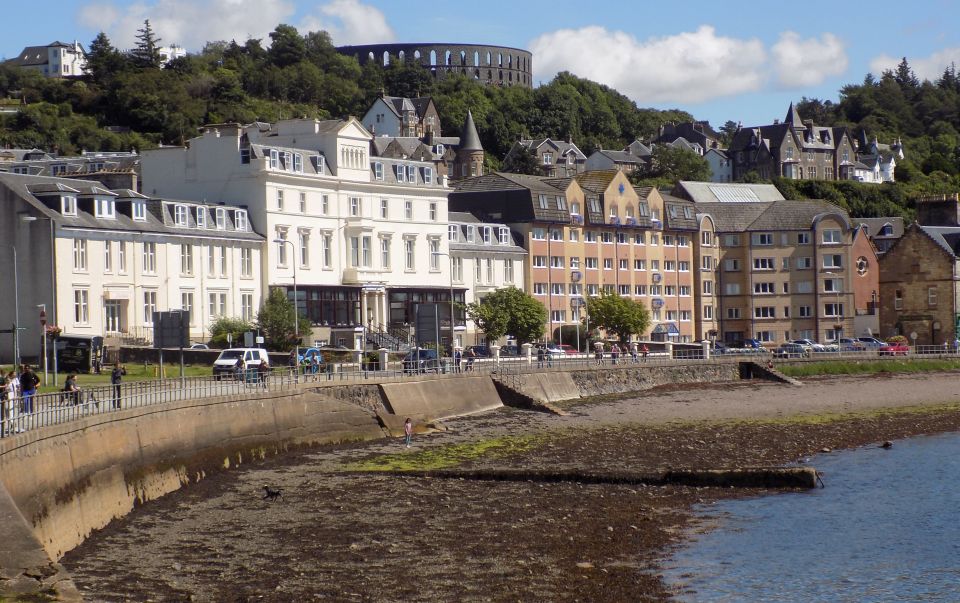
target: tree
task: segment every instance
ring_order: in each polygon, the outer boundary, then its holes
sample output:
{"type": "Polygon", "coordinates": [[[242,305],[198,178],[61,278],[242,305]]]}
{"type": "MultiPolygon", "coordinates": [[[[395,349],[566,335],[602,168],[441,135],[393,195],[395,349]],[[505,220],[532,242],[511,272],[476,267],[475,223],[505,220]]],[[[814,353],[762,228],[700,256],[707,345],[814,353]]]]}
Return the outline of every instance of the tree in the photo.
{"type": "Polygon", "coordinates": [[[543,175],[543,170],[534,149],[518,144],[509,155],[505,159],[502,165],[501,170],[505,172],[520,174],[535,175],[543,175]]]}
{"type": "Polygon", "coordinates": [[[628,341],[631,335],[638,335],[644,333],[650,325],[650,313],[644,304],[617,295],[602,292],[598,297],[587,297],[587,312],[589,316],[590,324],[604,329],[609,333],[615,333],[621,341],[628,341]]]}
{"type": "Polygon", "coordinates": [[[132,50],[131,54],[138,66],[145,68],[152,68],[156,69],[161,66],[160,47],[161,39],[157,38],[152,29],[149,19],[144,20],[144,27],[138,30],[136,35],[137,43],[136,47],[132,50]]]}
{"type": "Polygon", "coordinates": [[[647,177],[662,178],[675,182],[680,180],[703,181],[710,181],[712,174],[710,167],[706,160],[692,151],[682,148],[675,148],[668,145],[657,145],[652,153],[650,167],[644,175],[647,177]]]}
{"type": "Polygon", "coordinates": [[[94,82],[104,85],[110,77],[126,67],[127,62],[124,56],[114,47],[105,33],[101,31],[91,43],[87,57],[87,70],[94,82]]]}
{"type": "Polygon", "coordinates": [[[721,135],[721,143],[723,148],[727,148],[732,141],[734,136],[739,128],[738,123],[728,119],[720,128],[719,131],[721,135]]]}
{"type": "MultiPolygon", "coordinates": [[[[295,329],[294,324],[296,314],[294,306],[282,288],[273,288],[257,314],[256,324],[264,335],[266,348],[276,351],[288,351],[296,345],[295,329]]],[[[300,315],[299,331],[301,335],[309,333],[312,326],[309,320],[300,315]]]]}
{"type": "Polygon", "coordinates": [[[227,334],[231,335],[231,340],[234,344],[239,345],[243,342],[244,333],[255,331],[256,326],[249,321],[240,318],[230,317],[218,317],[210,327],[210,332],[211,336],[209,342],[212,347],[217,348],[227,347],[232,344],[227,341],[227,334]]]}
{"type": "Polygon", "coordinates": [[[543,335],[547,318],[547,310],[542,304],[530,295],[514,287],[510,287],[491,292],[480,301],[468,304],[466,308],[467,314],[487,336],[488,341],[497,341],[505,335],[513,335],[520,344],[536,340],[543,335]]]}
{"type": "Polygon", "coordinates": [[[272,41],[268,54],[272,63],[281,68],[299,63],[307,58],[307,47],[306,43],[295,27],[281,23],[269,35],[272,41]]]}

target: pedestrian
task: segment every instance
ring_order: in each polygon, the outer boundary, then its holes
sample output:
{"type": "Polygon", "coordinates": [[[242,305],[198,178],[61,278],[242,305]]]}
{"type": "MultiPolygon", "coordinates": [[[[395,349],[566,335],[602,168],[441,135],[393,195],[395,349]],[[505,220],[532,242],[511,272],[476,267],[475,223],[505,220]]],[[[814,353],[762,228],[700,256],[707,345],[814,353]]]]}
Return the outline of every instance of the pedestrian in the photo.
{"type": "Polygon", "coordinates": [[[636,342],[630,342],[630,352],[633,363],[638,363],[638,347],[636,342]]]}
{"type": "Polygon", "coordinates": [[[12,435],[15,431],[22,431],[22,429],[16,430],[13,427],[13,420],[19,411],[18,405],[19,387],[19,379],[15,371],[11,370],[6,374],[6,394],[7,416],[7,434],[12,435]]]}
{"type": "Polygon", "coordinates": [[[601,342],[597,342],[594,344],[595,350],[595,361],[597,366],[601,366],[603,363],[603,345],[601,342]]]}
{"type": "Polygon", "coordinates": [[[118,361],[115,365],[111,372],[110,381],[113,388],[113,408],[117,409],[121,408],[122,379],[126,374],[126,369],[118,361]]]}
{"type": "Polygon", "coordinates": [[[0,373],[0,438],[4,437],[8,430],[8,425],[10,412],[8,410],[8,402],[7,375],[1,372],[0,373]]]}
{"type": "Polygon", "coordinates": [[[648,344],[643,344],[642,349],[642,356],[643,362],[646,362],[648,357],[649,349],[647,345],[648,344]]]}
{"type": "Polygon", "coordinates": [[[243,357],[239,357],[233,367],[234,376],[236,381],[240,381],[244,380],[244,371],[245,369],[243,357]]]}
{"type": "Polygon", "coordinates": [[[618,344],[614,343],[611,348],[611,352],[612,364],[617,366],[620,353],[620,348],[618,344]]]}
{"type": "Polygon", "coordinates": [[[298,374],[299,370],[298,365],[298,360],[296,350],[292,350],[289,357],[288,366],[294,371],[298,372],[294,374],[298,374]]]}
{"type": "Polygon", "coordinates": [[[316,353],[311,356],[310,361],[310,368],[312,377],[315,382],[319,379],[320,365],[320,354],[316,353]]]}
{"type": "Polygon", "coordinates": [[[408,417],[404,422],[405,444],[406,448],[410,448],[411,446],[413,432],[413,428],[412,419],[408,417]]]}
{"type": "Polygon", "coordinates": [[[467,353],[467,363],[466,372],[473,372],[474,363],[476,359],[476,353],[474,349],[470,348],[467,353]]]}
{"type": "Polygon", "coordinates": [[[257,368],[258,379],[265,392],[268,391],[268,384],[269,366],[266,359],[261,359],[261,361],[257,368]]]}
{"type": "Polygon", "coordinates": [[[20,389],[23,401],[23,410],[24,414],[31,414],[33,411],[33,399],[36,393],[36,389],[39,383],[39,379],[32,369],[29,365],[24,365],[19,378],[20,384],[20,389]]]}
{"type": "Polygon", "coordinates": [[[69,404],[76,405],[80,403],[80,389],[77,384],[77,376],[74,374],[69,374],[64,384],[63,391],[63,401],[69,404]]]}
{"type": "Polygon", "coordinates": [[[455,373],[461,373],[462,356],[462,352],[459,347],[454,350],[454,369],[455,373]]]}
{"type": "Polygon", "coordinates": [[[538,344],[537,349],[537,368],[543,368],[544,364],[545,357],[545,353],[544,346],[538,344]]]}

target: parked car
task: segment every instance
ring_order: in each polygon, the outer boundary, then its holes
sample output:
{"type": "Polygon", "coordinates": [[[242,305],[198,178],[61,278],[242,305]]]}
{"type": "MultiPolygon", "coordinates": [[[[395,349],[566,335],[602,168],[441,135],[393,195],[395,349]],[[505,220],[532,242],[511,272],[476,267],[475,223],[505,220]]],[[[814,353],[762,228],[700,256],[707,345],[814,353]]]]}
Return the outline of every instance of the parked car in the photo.
{"type": "Polygon", "coordinates": [[[515,345],[505,345],[501,347],[500,354],[501,357],[516,357],[520,355],[519,347],[515,345]]]}
{"type": "Polygon", "coordinates": [[[743,340],[734,341],[726,343],[726,350],[722,353],[740,354],[759,353],[763,353],[768,351],[766,347],[757,339],[745,339],[743,340]]]}
{"type": "Polygon", "coordinates": [[[206,350],[210,349],[208,345],[203,343],[195,343],[190,346],[190,349],[197,349],[206,350]]]}
{"type": "Polygon", "coordinates": [[[866,345],[858,339],[852,338],[840,338],[839,343],[839,347],[841,352],[862,352],[867,349],[866,345]]]}
{"type": "Polygon", "coordinates": [[[900,355],[905,356],[909,354],[910,350],[909,346],[905,342],[899,341],[892,341],[887,343],[886,343],[878,349],[878,354],[881,356],[895,356],[900,355]]]}
{"type": "Polygon", "coordinates": [[[218,357],[214,362],[213,367],[213,376],[217,381],[226,376],[237,378],[241,376],[238,372],[237,360],[242,360],[242,366],[245,372],[257,368],[264,359],[269,367],[270,362],[269,356],[266,350],[261,348],[230,348],[221,351],[218,357]]]}
{"type": "Polygon", "coordinates": [[[424,373],[431,371],[439,373],[440,365],[436,350],[418,348],[412,350],[405,355],[403,359],[403,370],[405,374],[417,374],[424,373]]]}
{"type": "Polygon", "coordinates": [[[885,342],[873,337],[858,337],[858,341],[864,344],[865,348],[869,350],[877,350],[881,347],[885,345],[885,342]]]}
{"type": "Polygon", "coordinates": [[[824,352],[828,351],[828,347],[809,339],[797,339],[792,341],[788,343],[795,343],[804,347],[812,352],[824,352]]]}
{"type": "Polygon", "coordinates": [[[779,344],[779,346],[772,351],[775,358],[797,358],[808,357],[810,354],[810,349],[798,343],[790,342],[779,344]]]}

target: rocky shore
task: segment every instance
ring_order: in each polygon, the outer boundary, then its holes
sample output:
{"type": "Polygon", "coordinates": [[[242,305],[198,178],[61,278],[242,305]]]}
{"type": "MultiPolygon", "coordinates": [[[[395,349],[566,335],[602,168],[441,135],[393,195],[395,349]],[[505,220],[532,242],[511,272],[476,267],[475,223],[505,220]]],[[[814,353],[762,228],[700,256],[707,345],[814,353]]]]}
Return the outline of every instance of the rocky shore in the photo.
{"type": "Polygon", "coordinates": [[[811,380],[801,387],[736,382],[719,387],[662,388],[639,395],[583,400],[565,407],[570,415],[560,416],[508,409],[452,421],[430,433],[417,434],[410,450],[395,441],[315,450],[216,475],[116,521],[62,560],[89,601],[665,601],[674,594],[658,575],[661,562],[695,525],[691,506],[723,498],[772,494],[764,490],[568,483],[537,479],[537,471],[651,471],[781,465],[805,460],[816,466],[815,454],[929,433],[960,431],[960,373],[811,380]],[[403,477],[388,469],[443,469],[523,469],[531,472],[531,480],[502,482],[403,477]],[[273,502],[262,499],[264,485],[282,489],[282,498],[273,502]]]}

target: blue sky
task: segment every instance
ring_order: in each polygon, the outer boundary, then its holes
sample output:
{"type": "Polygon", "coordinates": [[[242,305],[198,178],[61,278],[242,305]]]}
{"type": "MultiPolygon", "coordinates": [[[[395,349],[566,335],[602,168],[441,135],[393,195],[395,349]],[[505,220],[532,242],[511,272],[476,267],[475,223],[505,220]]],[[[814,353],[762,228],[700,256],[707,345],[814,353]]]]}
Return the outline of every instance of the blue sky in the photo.
{"type": "Polygon", "coordinates": [[[784,115],[789,102],[805,96],[836,100],[841,85],[861,82],[866,72],[878,73],[906,56],[920,77],[936,78],[950,62],[960,63],[960,4],[953,0],[917,0],[907,3],[884,0],[862,3],[809,0],[795,5],[741,0],[718,2],[683,0],[670,2],[594,0],[583,2],[534,0],[412,3],[387,0],[49,0],[41,5],[17,2],[6,3],[0,29],[0,57],[14,57],[24,46],[77,39],[86,46],[103,29],[120,48],[131,45],[136,30],[148,17],[165,43],[176,43],[195,51],[207,40],[263,38],[280,22],[297,26],[303,32],[326,28],[338,44],[402,41],[472,42],[520,47],[534,52],[535,81],[547,81],[560,69],[618,88],[642,106],[683,109],[718,126],[729,119],[748,125],[766,124],[784,115]]]}

